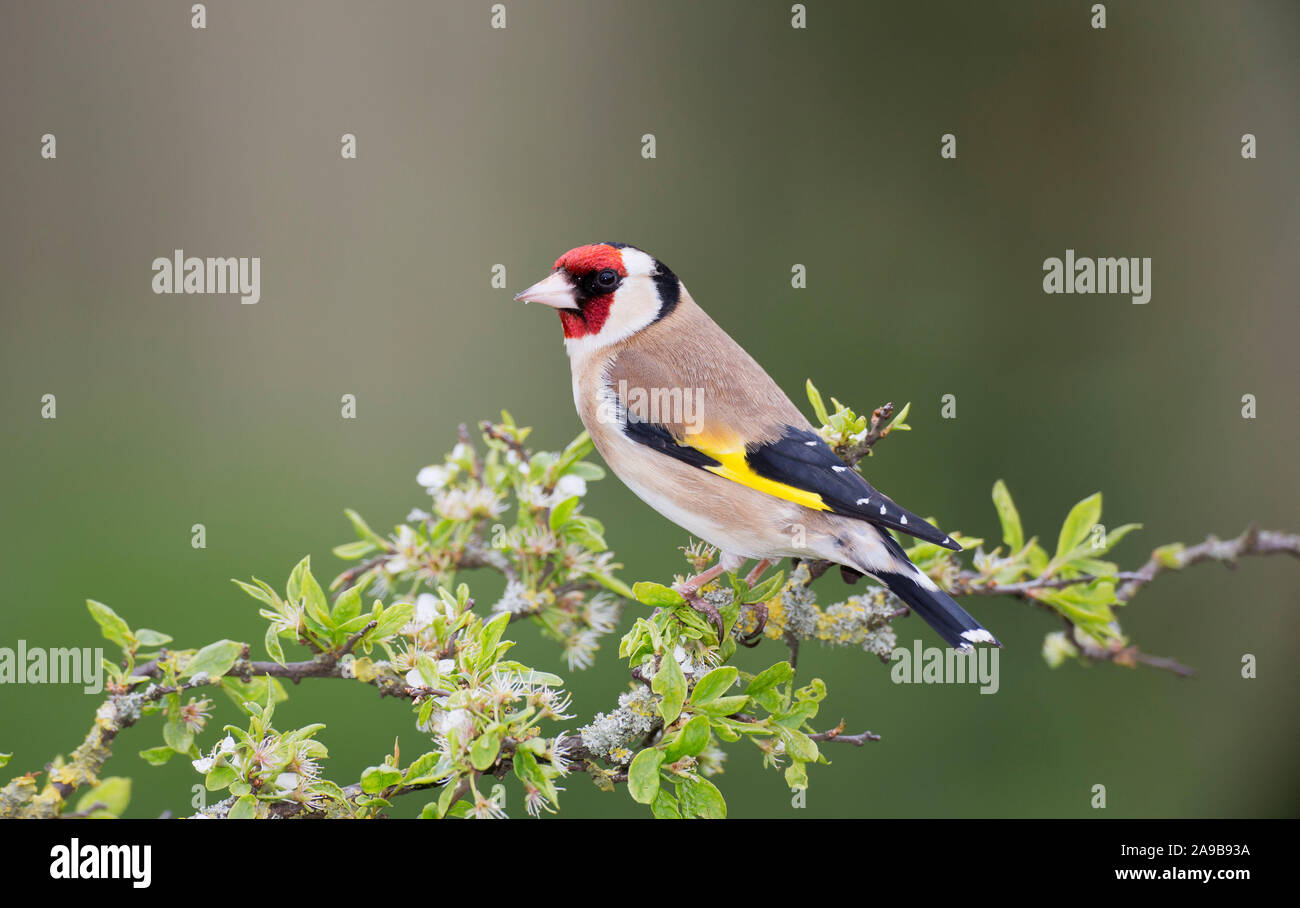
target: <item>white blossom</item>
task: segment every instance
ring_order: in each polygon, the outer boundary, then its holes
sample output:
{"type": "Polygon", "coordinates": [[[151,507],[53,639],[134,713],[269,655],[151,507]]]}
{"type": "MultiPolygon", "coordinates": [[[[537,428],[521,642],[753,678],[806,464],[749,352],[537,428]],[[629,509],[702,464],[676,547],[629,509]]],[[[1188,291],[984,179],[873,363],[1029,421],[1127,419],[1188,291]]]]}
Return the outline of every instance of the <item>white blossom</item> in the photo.
{"type": "Polygon", "coordinates": [[[455,467],[446,465],[431,465],[420,470],[416,478],[417,483],[430,492],[444,488],[455,473],[455,467]]]}

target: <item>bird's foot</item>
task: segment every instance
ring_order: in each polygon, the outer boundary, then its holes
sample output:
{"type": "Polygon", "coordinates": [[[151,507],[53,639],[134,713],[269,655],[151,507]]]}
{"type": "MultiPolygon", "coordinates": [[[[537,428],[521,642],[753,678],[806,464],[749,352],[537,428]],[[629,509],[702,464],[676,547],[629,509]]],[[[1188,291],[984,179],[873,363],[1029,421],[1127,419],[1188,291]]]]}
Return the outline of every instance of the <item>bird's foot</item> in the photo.
{"type": "Polygon", "coordinates": [[[691,607],[710,621],[716,632],[719,645],[725,640],[724,625],[720,614],[715,606],[701,595],[697,586],[685,583],[675,588],[677,592],[684,597],[691,607]]]}
{"type": "Polygon", "coordinates": [[[768,618],[768,609],[765,602],[757,602],[750,605],[754,613],[757,621],[756,628],[747,634],[737,637],[738,642],[745,647],[753,648],[761,641],[768,618]]]}
{"type": "MultiPolygon", "coordinates": [[[[768,617],[768,610],[765,602],[750,603],[757,621],[756,628],[748,634],[738,636],[738,642],[749,648],[756,646],[761,641],[768,617]]],[[[745,579],[746,585],[751,589],[756,586],[766,570],[774,563],[774,559],[763,558],[756,563],[745,579]]]]}

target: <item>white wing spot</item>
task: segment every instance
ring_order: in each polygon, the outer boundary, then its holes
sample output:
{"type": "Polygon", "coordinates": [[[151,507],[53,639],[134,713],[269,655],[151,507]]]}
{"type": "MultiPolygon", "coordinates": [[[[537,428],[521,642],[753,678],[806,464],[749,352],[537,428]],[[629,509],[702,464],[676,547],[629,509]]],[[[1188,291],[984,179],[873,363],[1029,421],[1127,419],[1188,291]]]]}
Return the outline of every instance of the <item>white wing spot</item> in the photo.
{"type": "Polygon", "coordinates": [[[882,504],[880,507],[880,514],[885,516],[886,512],[886,506],[882,504]]]}
{"type": "Polygon", "coordinates": [[[906,516],[903,516],[899,519],[901,519],[901,524],[905,526],[908,522],[906,516]]]}
{"type": "Polygon", "coordinates": [[[861,498],[856,501],[857,506],[864,506],[870,503],[870,498],[861,498]]]}
{"type": "Polygon", "coordinates": [[[816,446],[816,442],[814,441],[806,441],[805,444],[807,446],[814,447],[816,446]]]}
{"type": "Polygon", "coordinates": [[[844,466],[833,466],[832,469],[836,472],[844,472],[847,468],[844,466]]]}

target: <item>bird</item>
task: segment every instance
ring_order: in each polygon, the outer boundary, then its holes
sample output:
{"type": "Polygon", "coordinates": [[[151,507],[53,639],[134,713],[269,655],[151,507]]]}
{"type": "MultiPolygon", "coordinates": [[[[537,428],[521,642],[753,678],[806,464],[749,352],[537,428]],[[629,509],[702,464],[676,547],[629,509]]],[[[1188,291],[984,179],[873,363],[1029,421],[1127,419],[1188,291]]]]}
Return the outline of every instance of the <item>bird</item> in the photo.
{"type": "MultiPolygon", "coordinates": [[[[959,552],[963,548],[948,535],[875,489],[857,470],[845,464],[762,367],[696,303],[677,276],[657,258],[625,242],[599,242],[575,247],[557,258],[550,275],[517,294],[515,300],[557,309],[570,362],[575,407],[597,451],[622,482],[653,510],[718,550],[718,562],[674,587],[696,609],[709,617],[722,643],[722,620],[700,591],[725,572],[737,571],[749,560],[757,562],[746,578],[752,585],[780,558],[822,559],[840,565],[847,579],[869,574],[895,594],[950,646],[969,654],[976,644],[1002,644],[911,561],[891,530],[959,552]]],[[[757,630],[741,640],[755,645],[767,615],[760,605],[757,630]]]]}

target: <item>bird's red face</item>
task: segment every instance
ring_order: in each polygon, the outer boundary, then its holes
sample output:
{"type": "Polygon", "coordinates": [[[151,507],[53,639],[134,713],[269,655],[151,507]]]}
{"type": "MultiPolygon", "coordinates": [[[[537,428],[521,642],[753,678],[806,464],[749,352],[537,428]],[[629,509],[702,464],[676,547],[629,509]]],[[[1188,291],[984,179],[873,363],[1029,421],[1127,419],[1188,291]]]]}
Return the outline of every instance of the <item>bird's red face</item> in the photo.
{"type": "Polygon", "coordinates": [[[550,276],[518,294],[516,300],[541,303],[559,310],[566,341],[575,342],[583,340],[596,344],[612,343],[653,323],[673,308],[680,297],[680,285],[673,273],[652,257],[638,249],[621,243],[598,243],[574,248],[559,257],[550,276]]]}

